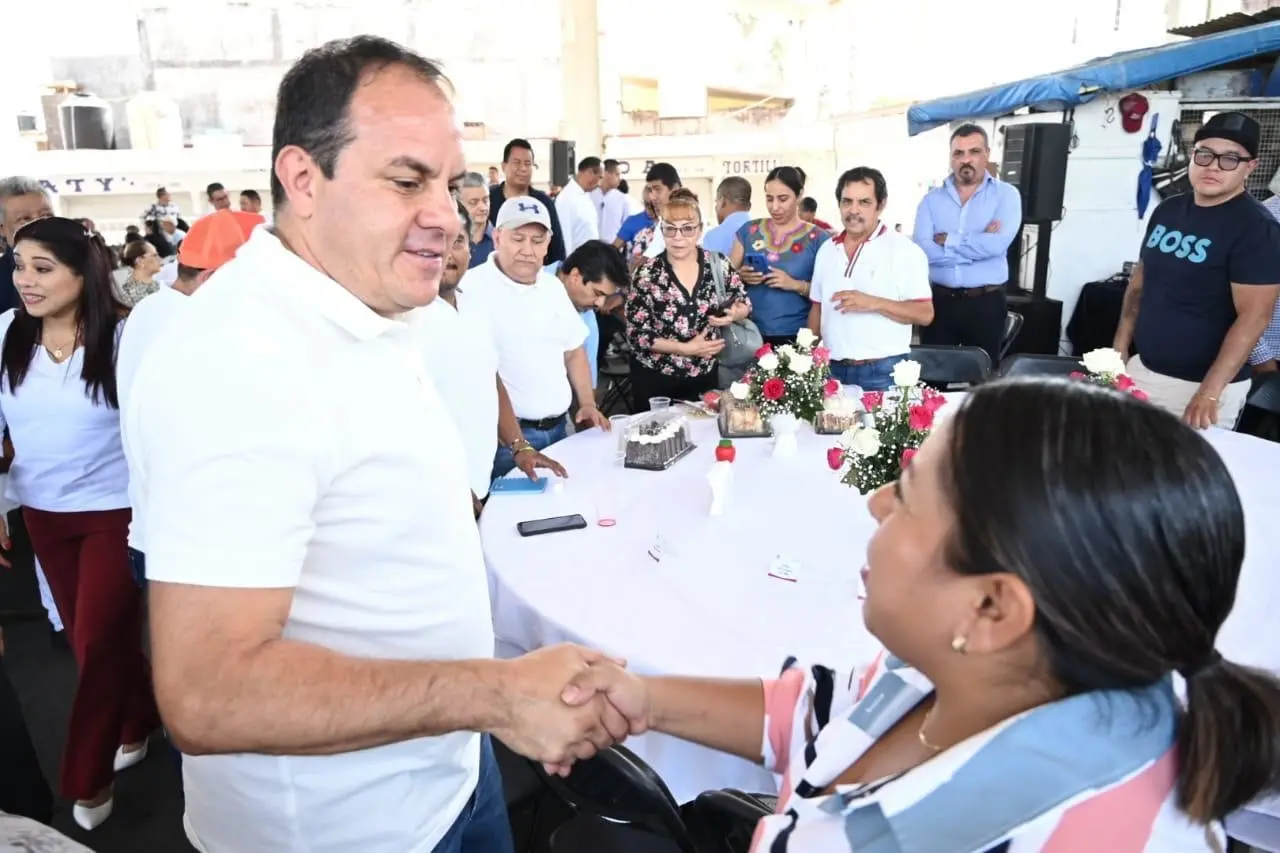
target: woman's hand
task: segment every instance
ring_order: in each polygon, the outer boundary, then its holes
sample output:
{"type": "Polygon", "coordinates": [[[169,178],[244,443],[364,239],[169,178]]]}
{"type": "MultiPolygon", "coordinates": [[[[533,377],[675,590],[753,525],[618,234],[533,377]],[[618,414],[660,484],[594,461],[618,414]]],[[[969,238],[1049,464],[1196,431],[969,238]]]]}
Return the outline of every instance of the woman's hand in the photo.
{"type": "Polygon", "coordinates": [[[682,345],[682,354],[689,357],[698,358],[713,358],[725,347],[724,339],[710,337],[711,333],[710,327],[700,335],[682,345]]]}
{"type": "Polygon", "coordinates": [[[762,284],[766,281],[766,277],[752,267],[742,266],[738,271],[738,275],[745,284],[753,286],[762,284]]]}
{"type": "Polygon", "coordinates": [[[722,327],[730,325],[735,321],[731,311],[727,310],[723,314],[713,315],[708,317],[708,324],[713,327],[722,327]]]}
{"type": "Polygon", "coordinates": [[[764,279],[766,284],[772,288],[786,290],[799,293],[803,292],[804,285],[780,268],[771,268],[770,272],[764,279]]]}

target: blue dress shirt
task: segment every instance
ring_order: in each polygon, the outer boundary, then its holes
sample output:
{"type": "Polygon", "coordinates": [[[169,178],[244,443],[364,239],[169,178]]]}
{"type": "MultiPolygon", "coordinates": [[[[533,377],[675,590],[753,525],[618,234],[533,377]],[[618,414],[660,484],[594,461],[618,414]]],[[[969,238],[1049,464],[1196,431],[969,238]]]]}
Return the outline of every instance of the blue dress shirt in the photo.
{"type": "Polygon", "coordinates": [[[731,252],[735,235],[741,227],[751,219],[749,211],[735,211],[727,216],[723,222],[707,231],[704,235],[702,245],[705,250],[717,252],[727,257],[731,252]]]}
{"type": "Polygon", "coordinates": [[[913,238],[929,258],[930,282],[947,287],[966,288],[1003,284],[1009,277],[1007,252],[1021,224],[1022,206],[1020,192],[1013,186],[988,176],[966,203],[962,204],[956,189],[953,176],[948,176],[943,185],[930,190],[922,200],[917,210],[913,238]],[[947,235],[944,245],[938,245],[933,238],[939,232],[947,235]],[[993,233],[986,230],[992,222],[999,222],[999,229],[993,233]]]}

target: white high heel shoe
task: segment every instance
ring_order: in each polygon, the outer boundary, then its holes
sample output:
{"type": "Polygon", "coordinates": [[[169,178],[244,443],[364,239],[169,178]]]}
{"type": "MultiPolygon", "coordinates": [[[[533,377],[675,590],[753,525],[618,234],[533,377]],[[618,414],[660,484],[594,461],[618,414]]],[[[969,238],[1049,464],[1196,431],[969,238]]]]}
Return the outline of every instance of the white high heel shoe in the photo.
{"type": "Polygon", "coordinates": [[[144,760],[148,754],[149,742],[144,742],[142,748],[131,752],[126,752],[123,746],[119,747],[114,759],[113,766],[115,772],[120,772],[136,765],[144,760]]]}
{"type": "Polygon", "coordinates": [[[75,823],[85,830],[90,831],[95,829],[108,819],[112,814],[114,802],[113,797],[108,799],[103,803],[97,806],[86,806],[78,802],[73,806],[72,815],[75,823]]]}

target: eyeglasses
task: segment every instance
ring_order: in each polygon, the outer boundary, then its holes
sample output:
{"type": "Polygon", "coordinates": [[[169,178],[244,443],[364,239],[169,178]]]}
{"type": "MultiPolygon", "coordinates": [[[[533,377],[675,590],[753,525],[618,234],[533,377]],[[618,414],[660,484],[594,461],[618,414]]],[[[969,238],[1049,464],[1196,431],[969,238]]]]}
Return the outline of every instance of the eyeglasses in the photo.
{"type": "Polygon", "coordinates": [[[532,170],[536,168],[536,164],[532,161],[520,160],[511,160],[506,163],[513,168],[525,170],[532,170]]]}
{"type": "Polygon", "coordinates": [[[691,224],[677,225],[665,223],[661,226],[662,235],[668,238],[673,237],[678,234],[684,237],[692,237],[696,235],[701,228],[701,224],[691,224]]]}
{"type": "Polygon", "coordinates": [[[1200,147],[1193,150],[1192,159],[1197,166],[1208,167],[1217,162],[1219,168],[1224,171],[1234,171],[1243,162],[1254,161],[1256,157],[1243,156],[1233,152],[1217,153],[1211,149],[1200,147]]]}

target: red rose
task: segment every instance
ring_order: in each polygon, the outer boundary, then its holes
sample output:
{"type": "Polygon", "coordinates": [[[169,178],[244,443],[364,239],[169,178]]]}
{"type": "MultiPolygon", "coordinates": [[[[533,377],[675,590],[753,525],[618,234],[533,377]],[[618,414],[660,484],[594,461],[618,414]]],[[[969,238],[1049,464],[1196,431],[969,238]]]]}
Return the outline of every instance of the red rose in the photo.
{"type": "Polygon", "coordinates": [[[1116,375],[1114,385],[1116,389],[1124,391],[1132,389],[1136,383],[1127,375],[1123,374],[1116,375]]]}
{"type": "Polygon", "coordinates": [[[815,364],[820,366],[827,365],[830,359],[830,349],[823,347],[815,347],[811,354],[815,364]]]}
{"type": "Polygon", "coordinates": [[[869,412],[873,412],[880,407],[883,401],[883,392],[877,391],[863,392],[861,400],[864,409],[869,412]]]}
{"type": "Polygon", "coordinates": [[[1142,401],[1148,401],[1149,397],[1147,393],[1137,388],[1133,388],[1128,392],[1135,398],[1142,401]]]}
{"type": "Polygon", "coordinates": [[[802,244],[798,242],[792,244],[791,252],[797,254],[804,252],[804,248],[802,244]]]}
{"type": "Polygon", "coordinates": [[[764,355],[774,352],[771,344],[765,343],[753,354],[756,359],[762,358],[764,355]]]}
{"type": "Polygon", "coordinates": [[[1080,371],[1073,371],[1069,373],[1069,378],[1077,380],[1082,380],[1088,378],[1086,374],[1080,371]]]}
{"type": "Polygon", "coordinates": [[[906,469],[917,452],[917,449],[913,448],[905,448],[902,453],[900,463],[902,469],[906,469]]]}
{"type": "Polygon", "coordinates": [[[843,451],[838,447],[833,447],[828,449],[827,454],[827,460],[829,467],[833,470],[839,470],[843,465],[843,451]]]}
{"type": "Polygon", "coordinates": [[[784,396],[786,388],[784,380],[778,377],[772,377],[763,384],[762,390],[762,394],[766,400],[773,401],[779,400],[784,396]]]}
{"type": "Polygon", "coordinates": [[[702,398],[703,403],[707,406],[708,409],[715,411],[719,409],[720,399],[720,393],[715,391],[705,392],[702,398]]]}
{"type": "Polygon", "coordinates": [[[835,378],[830,378],[824,383],[823,390],[824,397],[833,397],[840,389],[840,383],[835,378]]]}
{"type": "Polygon", "coordinates": [[[926,405],[914,405],[909,408],[909,425],[912,430],[923,432],[929,430],[933,424],[934,416],[934,411],[926,405]]]}
{"type": "Polygon", "coordinates": [[[933,388],[926,387],[923,392],[922,400],[922,404],[932,412],[936,413],[946,402],[945,395],[933,388]]]}

